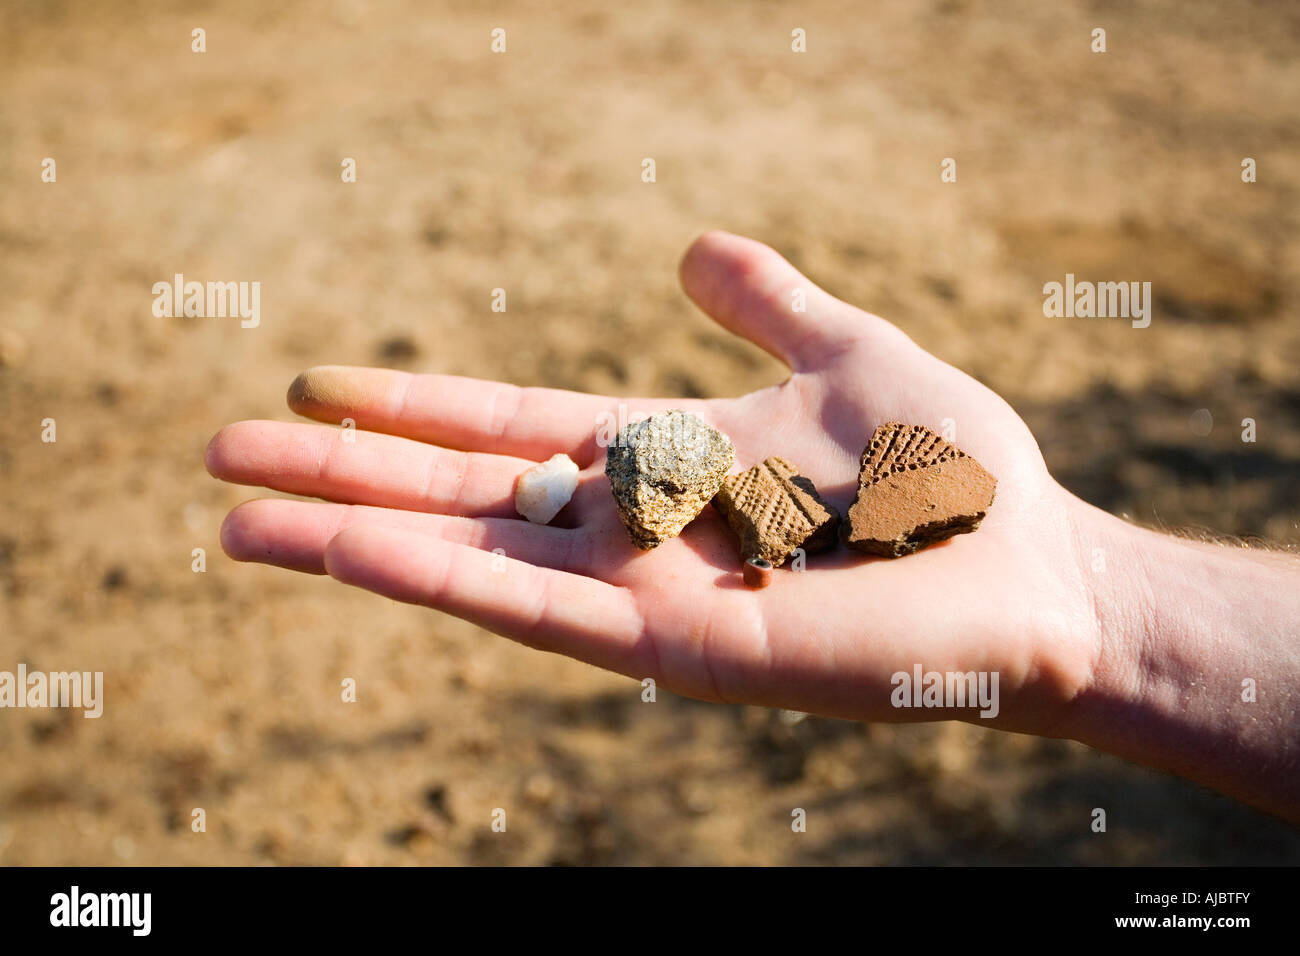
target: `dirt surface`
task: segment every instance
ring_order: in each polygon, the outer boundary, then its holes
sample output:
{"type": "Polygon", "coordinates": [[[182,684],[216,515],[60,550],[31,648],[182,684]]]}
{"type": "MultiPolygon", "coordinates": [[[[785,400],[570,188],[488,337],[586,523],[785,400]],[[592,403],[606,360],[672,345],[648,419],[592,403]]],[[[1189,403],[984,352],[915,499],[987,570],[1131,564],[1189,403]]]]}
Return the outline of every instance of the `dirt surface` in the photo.
{"type": "Polygon", "coordinates": [[[104,670],[106,709],[99,721],[62,711],[0,710],[0,861],[7,864],[464,863],[1300,863],[1300,832],[1197,787],[1072,745],[956,725],[860,725],[661,697],[643,705],[636,683],[508,643],[453,619],[289,572],[229,562],[216,536],[225,510],[254,493],[210,480],[201,453],[213,431],[237,418],[289,418],[283,393],[297,371],[317,363],[376,364],[626,394],[730,395],[780,380],[776,363],[701,317],[676,287],[676,260],[696,233],[717,226],[767,241],[832,292],[899,323],[919,343],[1003,393],[1035,429],[1054,474],[1089,501],[1140,521],[1300,543],[1299,164],[1300,8],[1287,4],[1010,2],[993,19],[976,3],[747,3],[581,4],[269,3],[72,3],[0,2],[0,492],[0,668],[104,670]],[[1152,281],[1154,321],[1044,318],[1042,286],[1071,272],[1080,278],[1152,281]],[[154,318],[152,284],[180,272],[193,279],[261,281],[261,321],[154,318]],[[809,833],[790,832],[791,807],[810,811],[809,833]],[[1110,809],[1105,836],[1087,828],[1095,806],[1110,809]],[[490,30],[507,28],[507,53],[490,54],[490,30]],[[508,833],[488,828],[495,807],[509,808],[508,833]],[[1108,53],[1089,52],[1093,28],[1107,29],[1108,53]],[[957,159],[957,183],[940,183],[942,158],[957,159]],[[1242,157],[1258,161],[1258,183],[1241,182],[1242,157]],[[356,678],[358,703],[339,701],[343,678],[356,678]],[[341,183],[342,158],[357,159],[357,183],[341,183]],[[507,313],[490,311],[495,287],[509,289],[507,313]],[[207,549],[207,573],[191,572],[191,549],[207,549]],[[640,181],[642,158],[656,158],[657,183],[640,181]],[[1242,418],[1257,421],[1258,442],[1241,443],[1242,418]],[[793,28],[807,30],[807,53],[790,52],[793,28]],[[193,28],[206,29],[207,53],[190,52],[193,28]],[[57,182],[41,182],[42,158],[57,160],[57,182]],[[41,442],[42,419],[57,420],[57,443],[41,442]],[[206,810],[207,832],[191,832],[193,808],[206,810]]]}

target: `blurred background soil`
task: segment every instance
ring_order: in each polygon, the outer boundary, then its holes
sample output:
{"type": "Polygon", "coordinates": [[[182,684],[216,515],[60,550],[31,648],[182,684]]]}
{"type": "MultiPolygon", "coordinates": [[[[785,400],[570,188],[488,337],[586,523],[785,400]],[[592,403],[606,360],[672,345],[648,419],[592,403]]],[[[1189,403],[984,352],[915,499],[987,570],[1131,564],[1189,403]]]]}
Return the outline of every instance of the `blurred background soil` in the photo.
{"type": "Polygon", "coordinates": [[[0,710],[0,862],[11,864],[750,863],[1300,863],[1300,832],[1199,788],[1075,746],[959,725],[860,725],[660,697],[645,705],[634,682],[511,644],[453,619],[297,574],[226,560],[217,539],[224,511],[254,493],[209,479],[201,451],[219,426],[241,418],[289,418],[283,393],[297,371],[318,363],[377,364],[631,395],[728,396],[780,380],[779,366],[701,317],[676,287],[676,261],[695,234],[717,226],[768,241],[831,292],[895,321],[923,346],[999,390],[1030,422],[1057,477],[1091,502],[1146,523],[1300,543],[1299,283],[1300,6],[1273,3],[937,2],[478,3],[4,2],[0,7],[0,668],[104,670],[107,710],[97,722],[66,711],[0,710]],[[1044,318],[1041,287],[1072,272],[1080,279],[1152,281],[1156,300],[1151,328],[1134,331],[1125,320],[1044,318]],[[154,319],[151,286],[179,271],[192,279],[262,282],[262,326],[243,330],[235,319],[154,319]],[[1091,807],[1108,809],[1108,833],[1089,832],[1091,807]],[[808,833],[791,833],[791,808],[809,811],[808,833]],[[488,52],[493,27],[507,29],[507,53],[488,52]],[[341,158],[357,159],[358,183],[340,182],[341,158]],[[940,183],[942,158],[957,159],[958,183],[940,183]],[[357,679],[359,703],[340,703],[343,678],[357,679]],[[1093,28],[1107,29],[1108,53],[1089,52],[1093,28]],[[1258,183],[1240,181],[1242,157],[1258,161],[1258,183]],[[490,311],[493,288],[508,289],[508,313],[490,311]],[[508,833],[488,829],[495,807],[508,809],[508,833]],[[45,156],[57,159],[57,184],[39,181],[45,156]],[[642,158],[657,160],[657,183],[640,182],[642,158]],[[189,52],[194,27],[207,30],[207,53],[189,52]],[[807,30],[807,54],[790,52],[793,28],[807,30]],[[39,441],[45,417],[57,419],[57,444],[39,441]],[[206,809],[207,833],[190,832],[192,808],[206,809]],[[190,572],[194,547],[207,549],[207,573],[190,572]],[[1242,418],[1257,421],[1258,443],[1241,442],[1242,418]]]}

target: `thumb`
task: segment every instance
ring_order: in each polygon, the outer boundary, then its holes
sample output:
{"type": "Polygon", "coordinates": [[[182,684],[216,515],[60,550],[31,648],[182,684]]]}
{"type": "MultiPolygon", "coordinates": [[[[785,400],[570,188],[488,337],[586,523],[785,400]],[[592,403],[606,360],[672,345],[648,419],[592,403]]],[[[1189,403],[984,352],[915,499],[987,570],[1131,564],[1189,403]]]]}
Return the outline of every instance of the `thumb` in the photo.
{"type": "Polygon", "coordinates": [[[683,290],[705,312],[730,331],[751,341],[798,372],[817,368],[842,351],[874,334],[907,337],[892,325],[836,299],[804,276],[776,251],[757,241],[715,230],[698,237],[687,250],[678,269],[683,290]]]}

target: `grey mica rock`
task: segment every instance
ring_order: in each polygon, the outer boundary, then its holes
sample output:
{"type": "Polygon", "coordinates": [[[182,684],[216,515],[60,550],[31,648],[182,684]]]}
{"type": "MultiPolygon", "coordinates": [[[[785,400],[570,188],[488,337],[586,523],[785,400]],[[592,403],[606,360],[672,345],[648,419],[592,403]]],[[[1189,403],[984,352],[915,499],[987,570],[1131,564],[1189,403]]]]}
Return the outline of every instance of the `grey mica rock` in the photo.
{"type": "Polygon", "coordinates": [[[620,429],[616,443],[607,449],[606,473],[612,488],[618,512],[635,546],[647,551],[680,533],[715,496],[734,461],[734,448],[729,438],[690,413],[671,409],[620,429]]]}

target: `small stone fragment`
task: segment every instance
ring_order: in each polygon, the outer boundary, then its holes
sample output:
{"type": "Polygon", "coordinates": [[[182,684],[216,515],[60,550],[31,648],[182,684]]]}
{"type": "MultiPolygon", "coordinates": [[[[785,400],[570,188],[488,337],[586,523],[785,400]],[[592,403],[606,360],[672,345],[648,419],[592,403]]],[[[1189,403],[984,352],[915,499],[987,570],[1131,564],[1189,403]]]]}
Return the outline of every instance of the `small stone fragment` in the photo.
{"type": "Polygon", "coordinates": [[[691,413],[671,409],[620,429],[616,443],[607,449],[606,473],[612,488],[618,512],[635,546],[647,551],[680,533],[713,498],[734,461],[734,449],[729,439],[691,413]]]}
{"type": "Polygon", "coordinates": [[[771,582],[774,570],[773,564],[761,557],[755,556],[748,559],[743,568],[743,579],[745,584],[752,588],[759,589],[767,587],[771,582]]]}
{"type": "Polygon", "coordinates": [[[835,546],[840,515],[836,509],[821,498],[811,481],[799,474],[795,466],[782,458],[772,457],[744,472],[726,477],[714,503],[739,539],[742,558],[758,556],[779,567],[799,547],[811,553],[835,546]]]}
{"type": "Polygon", "coordinates": [[[862,455],[857,499],[850,509],[842,530],[846,545],[883,557],[900,557],[957,534],[975,531],[994,500],[997,480],[975,460],[926,427],[891,422],[877,428],[862,455]]]}
{"type": "Polygon", "coordinates": [[[544,772],[538,772],[529,777],[524,784],[524,795],[531,802],[543,806],[550,805],[556,793],[556,783],[550,775],[544,772]]]}
{"type": "Polygon", "coordinates": [[[570,500],[578,484],[579,468],[566,454],[556,454],[545,462],[534,466],[523,473],[517,481],[515,493],[516,510],[531,522],[538,524],[548,524],[570,500]]]}

